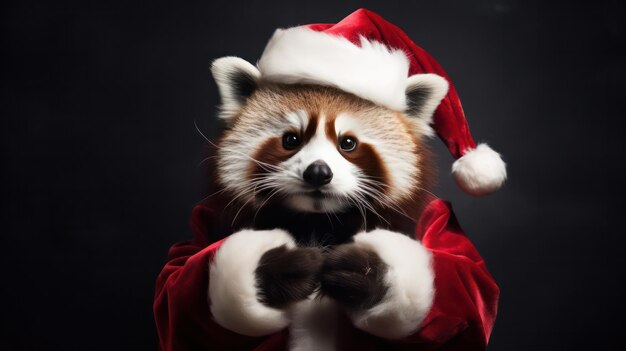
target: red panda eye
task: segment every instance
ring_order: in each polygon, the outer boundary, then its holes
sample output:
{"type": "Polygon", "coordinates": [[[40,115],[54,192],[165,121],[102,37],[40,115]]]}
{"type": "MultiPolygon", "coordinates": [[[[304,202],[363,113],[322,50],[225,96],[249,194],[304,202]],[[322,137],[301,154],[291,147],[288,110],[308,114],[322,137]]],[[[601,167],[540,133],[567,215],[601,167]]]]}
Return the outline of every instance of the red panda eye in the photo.
{"type": "Polygon", "coordinates": [[[357,139],[353,137],[346,136],[346,137],[341,138],[339,142],[339,145],[342,151],[347,152],[349,152],[355,150],[357,146],[357,139]]]}
{"type": "Polygon", "coordinates": [[[285,133],[283,137],[283,147],[288,150],[292,150],[299,146],[301,142],[300,138],[297,134],[293,133],[285,133]]]}

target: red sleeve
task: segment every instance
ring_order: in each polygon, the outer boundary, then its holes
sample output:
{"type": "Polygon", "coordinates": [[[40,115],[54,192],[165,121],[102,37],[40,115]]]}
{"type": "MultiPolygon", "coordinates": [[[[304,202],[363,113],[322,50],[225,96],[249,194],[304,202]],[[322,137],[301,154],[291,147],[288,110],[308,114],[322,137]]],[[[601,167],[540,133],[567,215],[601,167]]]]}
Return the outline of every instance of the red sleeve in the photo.
{"type": "Polygon", "coordinates": [[[417,230],[424,246],[433,252],[433,265],[435,273],[435,298],[431,310],[422,324],[420,331],[405,341],[429,345],[428,349],[451,351],[485,350],[496,317],[499,294],[499,288],[487,270],[484,261],[460,227],[448,203],[436,199],[427,207],[420,220],[417,230]]]}
{"type": "Polygon", "coordinates": [[[208,300],[209,264],[223,241],[216,242],[206,247],[202,246],[212,218],[211,210],[200,204],[194,209],[191,222],[195,240],[191,242],[185,242],[177,244],[171,247],[167,263],[157,278],[156,291],[153,308],[161,349],[166,351],[197,350],[271,350],[284,342],[285,336],[280,333],[267,337],[254,338],[241,335],[226,329],[217,324],[211,317],[208,300]]]}

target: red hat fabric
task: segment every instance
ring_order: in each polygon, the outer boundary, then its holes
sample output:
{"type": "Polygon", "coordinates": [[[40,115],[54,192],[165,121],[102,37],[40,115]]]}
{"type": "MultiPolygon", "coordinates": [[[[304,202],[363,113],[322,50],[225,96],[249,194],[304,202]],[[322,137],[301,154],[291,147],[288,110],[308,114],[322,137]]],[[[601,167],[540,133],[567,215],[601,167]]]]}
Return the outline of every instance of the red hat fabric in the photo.
{"type": "Polygon", "coordinates": [[[448,83],[447,93],[436,109],[432,118],[428,120],[455,160],[452,170],[458,185],[466,192],[472,195],[486,195],[499,189],[506,178],[506,167],[499,154],[483,143],[476,146],[469,129],[459,97],[447,74],[431,55],[411,41],[403,31],[377,14],[365,9],[358,9],[337,24],[317,24],[277,30],[272,37],[258,63],[262,79],[286,83],[310,83],[333,86],[394,110],[403,111],[407,109],[406,92],[408,78],[419,74],[435,74],[444,78],[448,83]]]}

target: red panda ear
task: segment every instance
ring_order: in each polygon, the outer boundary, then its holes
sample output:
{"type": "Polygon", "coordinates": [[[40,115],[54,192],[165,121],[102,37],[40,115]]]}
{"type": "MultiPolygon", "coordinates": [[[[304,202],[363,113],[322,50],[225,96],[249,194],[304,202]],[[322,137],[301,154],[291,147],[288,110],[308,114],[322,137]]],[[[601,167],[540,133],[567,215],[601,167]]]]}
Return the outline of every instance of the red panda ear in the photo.
{"type": "Polygon", "coordinates": [[[247,98],[256,90],[260,77],[260,73],[257,68],[248,62],[238,57],[223,57],[212,62],[211,71],[217,85],[221,99],[221,103],[219,117],[223,119],[227,122],[238,113],[245,103],[247,98]]]}
{"type": "Polygon", "coordinates": [[[433,114],[441,101],[447,94],[449,86],[445,78],[434,74],[417,74],[407,78],[406,91],[406,106],[407,104],[406,114],[411,117],[416,118],[426,126],[431,125],[433,114]]]}

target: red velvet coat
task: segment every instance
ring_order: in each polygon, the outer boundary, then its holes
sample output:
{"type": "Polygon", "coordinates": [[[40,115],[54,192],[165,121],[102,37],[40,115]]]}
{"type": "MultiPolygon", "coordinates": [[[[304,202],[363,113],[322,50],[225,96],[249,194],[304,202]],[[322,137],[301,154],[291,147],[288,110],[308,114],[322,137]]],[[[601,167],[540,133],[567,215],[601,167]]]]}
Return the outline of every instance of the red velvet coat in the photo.
{"type": "MultiPolygon", "coordinates": [[[[417,225],[416,236],[432,253],[435,278],[435,297],[432,308],[419,329],[413,334],[401,340],[386,340],[370,335],[351,326],[347,319],[338,333],[337,350],[427,350],[468,351],[485,349],[496,317],[499,290],[480,255],[460,228],[448,203],[438,199],[427,206],[417,225]]],[[[208,296],[209,265],[223,240],[209,244],[207,235],[216,224],[215,212],[205,205],[198,205],[193,212],[191,221],[194,240],[177,244],[171,247],[168,262],[157,279],[154,310],[161,350],[286,350],[289,335],[287,330],[263,337],[249,337],[235,333],[220,326],[212,319],[209,307],[208,296]]]]}

